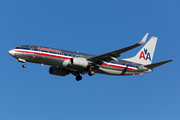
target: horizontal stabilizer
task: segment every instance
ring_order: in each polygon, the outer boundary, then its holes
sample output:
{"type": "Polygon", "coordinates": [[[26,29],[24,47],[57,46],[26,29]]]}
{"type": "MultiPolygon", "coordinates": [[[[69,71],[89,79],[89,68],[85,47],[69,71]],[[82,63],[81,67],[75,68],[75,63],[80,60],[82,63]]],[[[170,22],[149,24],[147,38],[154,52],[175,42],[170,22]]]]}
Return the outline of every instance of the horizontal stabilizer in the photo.
{"type": "Polygon", "coordinates": [[[143,66],[150,69],[152,69],[159,66],[167,63],[172,61],[174,60],[168,60],[166,61],[160,62],[148,65],[143,66]]]}

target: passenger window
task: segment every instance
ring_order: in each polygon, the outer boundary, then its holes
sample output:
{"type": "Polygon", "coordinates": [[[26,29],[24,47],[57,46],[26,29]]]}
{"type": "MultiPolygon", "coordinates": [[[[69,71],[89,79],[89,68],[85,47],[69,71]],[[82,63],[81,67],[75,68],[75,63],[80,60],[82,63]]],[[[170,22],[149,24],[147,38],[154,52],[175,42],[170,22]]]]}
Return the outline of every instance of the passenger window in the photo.
{"type": "Polygon", "coordinates": [[[121,65],[126,65],[123,63],[121,63],[121,65]]]}
{"type": "Polygon", "coordinates": [[[132,65],[127,65],[130,67],[132,67],[132,65]]]}
{"type": "Polygon", "coordinates": [[[28,48],[24,48],[22,49],[29,50],[29,48],[28,48]]]}

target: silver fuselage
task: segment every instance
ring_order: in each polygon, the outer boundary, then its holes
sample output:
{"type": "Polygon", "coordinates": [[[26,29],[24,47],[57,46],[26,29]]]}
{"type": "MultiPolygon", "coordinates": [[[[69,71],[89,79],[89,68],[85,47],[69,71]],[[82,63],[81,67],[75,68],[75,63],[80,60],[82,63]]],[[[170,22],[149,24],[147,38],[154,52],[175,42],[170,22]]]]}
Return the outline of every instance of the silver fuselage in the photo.
{"type": "MultiPolygon", "coordinates": [[[[18,47],[9,51],[9,54],[15,58],[19,61],[22,62],[23,59],[25,63],[26,62],[29,62],[47,65],[59,67],[66,69],[74,70],[80,72],[87,73],[86,69],[83,69],[79,67],[69,66],[64,66],[64,63],[72,58],[82,58],[87,59],[95,56],[93,55],[69,51],[58,49],[51,48],[38,46],[33,46],[27,45],[27,47],[22,48],[18,48],[18,47]]],[[[95,68],[95,73],[105,74],[112,75],[118,75],[116,76],[125,75],[132,75],[141,74],[149,72],[153,71],[151,69],[143,68],[143,65],[123,60],[119,60],[117,61],[113,60],[107,63],[105,63],[101,64],[96,70],[95,68]]]]}

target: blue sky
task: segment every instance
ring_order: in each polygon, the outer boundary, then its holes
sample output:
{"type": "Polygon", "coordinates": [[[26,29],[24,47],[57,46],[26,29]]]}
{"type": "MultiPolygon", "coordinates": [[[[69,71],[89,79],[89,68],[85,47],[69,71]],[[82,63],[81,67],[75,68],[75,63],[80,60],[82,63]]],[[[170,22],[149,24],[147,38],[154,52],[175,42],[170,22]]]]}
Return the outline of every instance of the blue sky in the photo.
{"type": "MultiPolygon", "coordinates": [[[[180,9],[178,0],[165,0],[161,1],[153,0],[148,1],[140,0],[133,1],[133,0],[122,1],[114,0],[109,1],[105,0],[93,0],[89,1],[79,0],[74,1],[42,0],[8,0],[4,1],[0,1],[0,33],[1,47],[0,94],[0,118],[3,120],[38,120],[40,119],[47,120],[51,119],[56,120],[62,119],[67,120],[79,119],[77,120],[98,120],[100,119],[107,120],[111,119],[116,120],[124,119],[123,120],[178,120],[180,119],[180,94],[179,55],[180,39],[179,35],[180,27],[180,17],[179,13],[180,9]],[[158,37],[158,40],[153,60],[154,63],[170,59],[174,59],[175,61],[156,68],[152,73],[148,73],[140,76],[110,76],[97,74],[93,76],[84,75],[82,81],[77,82],[73,75],[63,77],[53,76],[48,73],[49,66],[42,66],[38,64],[28,63],[24,70],[21,66],[22,64],[18,62],[8,54],[8,50],[12,49],[20,45],[38,45],[92,54],[98,55],[128,46],[140,41],[147,32],[149,32],[148,40],[152,36],[158,37]]],[[[122,54],[120,58],[128,58],[133,56],[139,51],[141,47],[139,47],[122,54]]]]}

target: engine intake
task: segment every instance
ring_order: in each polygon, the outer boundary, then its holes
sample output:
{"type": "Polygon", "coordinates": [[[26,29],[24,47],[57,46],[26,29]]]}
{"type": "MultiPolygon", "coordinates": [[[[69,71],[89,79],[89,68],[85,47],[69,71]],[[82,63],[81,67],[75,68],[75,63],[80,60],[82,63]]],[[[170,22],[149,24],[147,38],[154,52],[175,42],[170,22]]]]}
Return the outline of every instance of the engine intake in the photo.
{"type": "Polygon", "coordinates": [[[49,73],[53,75],[64,76],[65,76],[70,73],[62,68],[52,67],[49,68],[49,73]]]}

